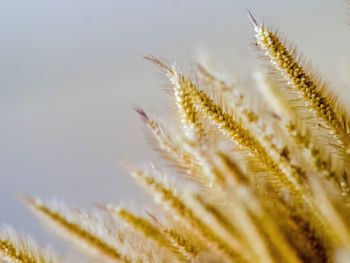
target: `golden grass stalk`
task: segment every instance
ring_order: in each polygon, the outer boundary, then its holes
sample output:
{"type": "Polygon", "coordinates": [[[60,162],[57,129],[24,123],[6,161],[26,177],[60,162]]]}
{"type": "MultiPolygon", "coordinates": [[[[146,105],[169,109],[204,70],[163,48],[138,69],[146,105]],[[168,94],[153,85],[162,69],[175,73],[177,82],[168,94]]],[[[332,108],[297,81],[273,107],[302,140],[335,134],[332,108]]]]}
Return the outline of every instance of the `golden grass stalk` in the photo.
{"type": "Polygon", "coordinates": [[[187,262],[193,262],[196,260],[201,249],[198,245],[195,244],[175,230],[170,228],[163,228],[162,231],[167,237],[169,241],[173,251],[178,257],[181,260],[187,262]]]}
{"type": "Polygon", "coordinates": [[[46,205],[39,200],[30,197],[26,197],[25,200],[26,204],[36,213],[41,216],[45,219],[51,224],[53,224],[57,228],[59,233],[63,230],[69,240],[75,241],[84,248],[84,252],[92,253],[92,251],[102,257],[106,257],[119,262],[129,262],[128,258],[122,255],[117,249],[102,238],[94,233],[84,228],[82,222],[75,222],[59,211],[46,205]]]}
{"type": "Polygon", "coordinates": [[[315,140],[310,133],[308,128],[305,127],[299,122],[295,112],[281,92],[276,85],[275,85],[265,76],[261,73],[256,73],[255,76],[258,88],[261,92],[265,99],[269,104],[274,113],[278,115],[283,127],[285,131],[302,152],[304,156],[313,166],[313,170],[328,180],[332,181],[342,192],[344,194],[348,194],[349,190],[349,187],[343,177],[344,170],[336,171],[332,166],[330,157],[326,156],[324,149],[314,142],[315,140]]]}
{"type": "Polygon", "coordinates": [[[240,122],[236,120],[233,116],[226,112],[218,105],[203,91],[198,89],[194,83],[188,80],[188,84],[182,88],[187,89],[193,100],[201,111],[202,116],[208,119],[215,124],[220,131],[230,139],[236,143],[241,149],[245,150],[254,158],[262,164],[271,178],[274,177],[277,183],[278,179],[283,186],[287,188],[292,196],[297,199],[301,200],[301,186],[295,174],[288,171],[282,171],[281,168],[283,169],[286,167],[283,162],[276,163],[270,155],[255,137],[251,133],[250,131],[244,128],[240,122]]]}
{"type": "MultiPolygon", "coordinates": [[[[208,153],[209,146],[203,142],[201,144],[192,140],[188,140],[180,136],[176,136],[180,139],[177,143],[175,134],[171,135],[155,120],[151,118],[141,109],[137,107],[136,111],[152,133],[152,135],[158,146],[166,155],[165,157],[173,163],[175,163],[176,168],[185,175],[185,177],[195,182],[204,189],[210,187],[209,191],[213,189],[214,186],[221,187],[225,184],[225,175],[220,172],[215,166],[212,159],[217,156],[217,153],[208,153]]],[[[203,136],[202,132],[201,136],[203,136]]]]}
{"type": "Polygon", "coordinates": [[[164,237],[160,230],[144,218],[140,217],[137,216],[127,210],[123,208],[117,207],[119,208],[113,208],[111,207],[109,208],[112,213],[116,215],[132,228],[141,232],[144,236],[153,240],[158,243],[159,243],[160,246],[165,246],[167,245],[167,241],[164,237]]]}
{"type": "Polygon", "coordinates": [[[263,237],[257,230],[255,225],[248,214],[246,208],[242,204],[237,196],[233,195],[231,198],[232,202],[226,205],[226,209],[230,209],[234,206],[233,215],[231,219],[232,220],[229,224],[227,221],[219,211],[211,204],[205,202],[203,198],[197,195],[193,198],[196,202],[196,208],[202,210],[203,218],[213,218],[211,225],[217,225],[218,229],[214,232],[218,233],[223,232],[223,234],[226,238],[227,242],[232,242],[232,240],[240,242],[249,248],[250,251],[255,251],[253,252],[255,259],[252,260],[258,261],[263,263],[273,262],[272,258],[270,254],[269,250],[263,237]],[[230,224],[234,224],[236,227],[235,232],[230,232],[230,224]]]}
{"type": "Polygon", "coordinates": [[[277,226],[273,219],[265,211],[259,215],[255,215],[252,220],[255,220],[255,224],[263,234],[264,232],[268,239],[267,243],[271,243],[272,249],[270,249],[278,252],[275,252],[278,256],[280,262],[298,263],[302,262],[298,256],[297,253],[290,244],[286,238],[277,226]]]}
{"type": "Polygon", "coordinates": [[[154,226],[152,223],[145,219],[141,217],[135,215],[129,211],[123,208],[118,207],[118,208],[113,207],[109,207],[109,209],[112,213],[116,215],[128,225],[129,225],[132,230],[137,231],[138,231],[147,238],[154,241],[160,248],[168,248],[169,246],[169,242],[165,236],[158,227],[154,226]]]}
{"type": "Polygon", "coordinates": [[[139,170],[131,171],[131,175],[141,183],[153,194],[155,201],[161,204],[165,210],[171,212],[175,218],[185,224],[189,229],[193,229],[205,242],[209,247],[214,249],[221,253],[225,258],[238,261],[239,262],[250,262],[245,258],[249,256],[249,253],[245,253],[243,247],[238,242],[228,244],[217,236],[211,229],[210,227],[197,218],[193,211],[188,207],[185,204],[173,191],[157,181],[152,177],[139,170]]]}
{"type": "Polygon", "coordinates": [[[189,178],[201,184],[208,184],[208,181],[202,176],[203,170],[197,158],[190,149],[192,149],[191,145],[181,136],[171,133],[167,130],[156,120],[150,117],[145,111],[140,108],[136,108],[136,111],[139,115],[151,133],[152,138],[151,143],[156,145],[157,149],[161,150],[161,156],[165,158],[171,162],[182,174],[189,175],[189,178]],[[177,141],[176,136],[178,139],[177,141]]]}
{"type": "Polygon", "coordinates": [[[265,26],[257,23],[250,12],[249,16],[253,24],[256,33],[255,37],[259,46],[265,53],[271,61],[271,63],[283,77],[287,82],[290,88],[298,94],[304,105],[313,115],[316,118],[327,127],[329,134],[333,136],[334,140],[342,147],[346,154],[350,154],[350,138],[347,129],[349,127],[348,120],[345,113],[345,110],[339,108],[326,92],[328,89],[325,84],[321,83],[314,77],[308,73],[296,58],[295,52],[288,49],[283,43],[278,35],[270,30],[265,26]]]}
{"type": "Polygon", "coordinates": [[[237,121],[241,121],[249,130],[265,150],[266,152],[273,160],[278,165],[280,170],[287,175],[288,178],[294,178],[302,184],[304,177],[304,172],[302,168],[292,164],[290,158],[286,153],[290,152],[287,145],[283,145],[278,147],[274,141],[275,137],[267,131],[267,125],[263,122],[262,118],[258,116],[258,114],[248,107],[247,103],[244,100],[244,96],[235,90],[230,90],[230,86],[223,80],[218,77],[215,73],[211,73],[205,66],[200,64],[198,67],[200,72],[212,88],[218,87],[219,91],[214,91],[215,95],[220,97],[218,106],[225,111],[225,108],[228,108],[227,112],[231,110],[236,113],[230,116],[236,116],[237,121]]]}
{"type": "Polygon", "coordinates": [[[315,199],[321,214],[324,216],[325,220],[328,225],[329,229],[331,229],[333,236],[333,243],[329,245],[333,245],[333,249],[342,249],[346,248],[348,251],[350,248],[350,233],[348,224],[341,215],[335,204],[339,203],[339,200],[334,200],[332,201],[330,193],[325,190],[325,186],[316,180],[312,180],[312,187],[315,199]]]}
{"type": "Polygon", "coordinates": [[[57,258],[53,255],[51,251],[44,249],[39,248],[35,242],[29,238],[17,235],[12,229],[8,227],[4,227],[0,232],[0,262],[19,263],[57,263],[62,261],[57,258]]]}
{"type": "Polygon", "coordinates": [[[157,227],[147,220],[141,217],[135,215],[129,211],[123,208],[116,208],[110,207],[111,212],[115,214],[134,230],[138,231],[144,235],[147,238],[154,241],[160,248],[164,248],[168,250],[181,262],[188,262],[189,259],[193,260],[198,252],[193,244],[190,243],[189,240],[185,239],[178,233],[174,230],[167,228],[161,226],[157,227]]]}
{"type": "MultiPolygon", "coordinates": [[[[264,147],[261,146],[259,141],[249,134],[249,131],[244,129],[243,127],[239,127],[239,129],[249,136],[254,143],[249,145],[250,147],[250,151],[258,149],[263,153],[262,157],[270,161],[268,163],[276,164],[275,169],[280,172],[278,179],[282,179],[280,187],[292,191],[291,193],[296,199],[292,201],[298,206],[293,208],[289,207],[289,209],[296,209],[294,213],[301,215],[305,212],[300,211],[299,205],[307,207],[309,212],[309,219],[303,218],[297,219],[302,221],[309,220],[311,221],[316,225],[318,230],[322,233],[328,233],[328,229],[311,200],[307,195],[307,192],[300,182],[298,176],[301,176],[300,170],[290,164],[288,158],[278,152],[274,145],[265,140],[264,147]],[[269,148],[268,152],[264,151],[269,148]]],[[[194,98],[204,114],[207,114],[220,128],[224,127],[230,131],[230,126],[225,127],[225,119],[227,123],[232,122],[238,123],[233,118],[233,116],[225,113],[219,105],[215,104],[213,100],[209,98],[207,94],[199,90],[194,84],[188,87],[192,92],[194,98]]],[[[276,181],[274,181],[274,185],[277,186],[276,181]]],[[[260,133],[265,132],[260,130],[260,133]]]]}
{"type": "Polygon", "coordinates": [[[183,86],[184,89],[188,89],[193,99],[196,103],[198,107],[202,110],[202,114],[208,118],[214,123],[215,123],[220,130],[231,139],[240,147],[246,150],[256,157],[273,170],[275,170],[276,166],[272,160],[265,151],[255,138],[251,135],[249,131],[243,128],[241,124],[234,119],[234,117],[227,113],[223,112],[222,108],[216,104],[209,98],[207,94],[197,88],[191,81],[191,85],[183,86]]]}
{"type": "Polygon", "coordinates": [[[183,86],[190,85],[189,81],[180,74],[178,72],[175,68],[171,68],[164,62],[159,59],[149,56],[144,57],[153,63],[154,63],[164,70],[166,74],[169,78],[173,85],[172,85],[175,102],[180,121],[184,130],[184,134],[190,139],[195,139],[195,136],[204,136],[204,129],[200,120],[200,115],[196,110],[196,106],[191,99],[190,95],[186,89],[183,89],[183,86]]]}
{"type": "Polygon", "coordinates": [[[138,113],[142,120],[150,130],[154,139],[155,139],[156,143],[160,149],[168,154],[170,159],[179,159],[181,163],[183,163],[187,166],[193,168],[195,162],[194,157],[187,152],[182,149],[170,134],[154,119],[149,116],[145,111],[140,108],[135,108],[136,112],[138,113]]]}

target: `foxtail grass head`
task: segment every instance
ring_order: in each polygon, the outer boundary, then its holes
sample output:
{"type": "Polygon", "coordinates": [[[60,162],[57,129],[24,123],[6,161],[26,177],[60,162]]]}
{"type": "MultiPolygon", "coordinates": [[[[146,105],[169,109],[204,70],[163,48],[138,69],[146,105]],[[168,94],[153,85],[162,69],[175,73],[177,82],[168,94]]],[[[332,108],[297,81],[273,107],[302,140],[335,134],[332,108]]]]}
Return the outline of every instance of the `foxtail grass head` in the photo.
{"type": "MultiPolygon", "coordinates": [[[[95,262],[192,262],[293,263],[312,262],[343,263],[350,262],[350,190],[349,186],[350,160],[350,120],[344,107],[333,99],[331,88],[301,62],[296,53],[275,31],[262,24],[248,10],[248,15],[254,28],[256,45],[271,65],[251,74],[255,82],[251,86],[231,85],[218,72],[201,62],[197,63],[190,74],[158,58],[150,56],[145,58],[158,67],[167,79],[169,88],[169,97],[175,111],[174,115],[162,121],[139,107],[134,108],[147,130],[149,142],[165,160],[166,166],[161,169],[152,164],[144,168],[128,165],[128,172],[150,195],[153,205],[141,204],[136,212],[122,204],[103,204],[90,211],[72,208],[56,202],[44,202],[39,199],[24,197],[25,204],[59,233],[74,244],[85,257],[95,262]],[[250,103],[259,95],[259,104],[250,103]]],[[[50,263],[63,261],[25,239],[15,237],[14,231],[0,231],[0,261],[22,263],[50,263]]],[[[77,262],[68,257],[64,262],[77,262]]]]}

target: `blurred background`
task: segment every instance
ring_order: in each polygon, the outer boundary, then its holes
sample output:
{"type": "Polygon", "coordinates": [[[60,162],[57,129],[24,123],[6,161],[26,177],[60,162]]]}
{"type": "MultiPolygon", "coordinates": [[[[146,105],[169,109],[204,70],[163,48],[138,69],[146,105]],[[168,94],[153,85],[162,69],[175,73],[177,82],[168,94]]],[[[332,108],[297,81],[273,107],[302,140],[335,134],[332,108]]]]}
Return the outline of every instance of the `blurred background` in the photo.
{"type": "Polygon", "coordinates": [[[162,114],[166,106],[166,97],[162,89],[163,80],[159,76],[155,67],[142,59],[147,54],[163,57],[182,65],[194,62],[198,54],[207,54],[243,81],[250,78],[250,73],[262,66],[252,45],[253,31],[245,10],[250,9],[257,19],[277,27],[291,39],[312,63],[313,67],[342,94],[341,99],[349,104],[350,93],[346,83],[349,73],[350,29],[345,0],[295,0],[291,1],[271,0],[145,0],[46,0],[38,1],[0,0],[0,223],[8,223],[19,230],[32,235],[41,240],[48,240],[46,230],[19,200],[18,193],[26,193],[46,198],[56,197],[74,205],[85,206],[103,202],[127,202],[131,200],[139,200],[141,191],[120,167],[119,161],[128,160],[139,163],[157,158],[148,147],[143,135],[142,125],[132,109],[136,104],[155,114],[162,114]]]}

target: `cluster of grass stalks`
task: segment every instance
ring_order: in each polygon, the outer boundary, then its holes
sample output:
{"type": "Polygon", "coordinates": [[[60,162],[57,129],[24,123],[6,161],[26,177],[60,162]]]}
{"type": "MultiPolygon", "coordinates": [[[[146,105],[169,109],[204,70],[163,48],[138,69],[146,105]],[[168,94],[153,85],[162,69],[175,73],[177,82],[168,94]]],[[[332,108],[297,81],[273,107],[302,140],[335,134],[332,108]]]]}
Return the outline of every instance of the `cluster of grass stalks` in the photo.
{"type": "MultiPolygon", "coordinates": [[[[251,103],[251,93],[246,93],[247,88],[225,81],[222,74],[206,63],[199,63],[194,66],[195,74],[188,75],[175,66],[155,57],[145,57],[157,66],[167,79],[174,114],[169,122],[163,123],[139,108],[135,109],[146,127],[151,143],[170,165],[162,170],[152,164],[143,169],[128,165],[128,169],[133,178],[153,196],[156,205],[136,212],[113,204],[99,205],[92,211],[87,212],[58,203],[46,202],[30,197],[23,198],[28,206],[89,257],[97,262],[232,262],[256,263],[283,262],[289,263],[308,262],[350,262],[350,191],[349,187],[350,133],[350,119],[343,107],[336,102],[328,86],[300,61],[294,49],[290,49],[276,32],[257,22],[249,12],[255,32],[256,45],[263,56],[271,63],[267,71],[254,74],[255,84],[263,103],[251,103]]],[[[7,262],[62,262],[70,259],[61,259],[39,248],[31,241],[18,237],[11,231],[4,230],[0,235],[0,257],[7,262]]]]}

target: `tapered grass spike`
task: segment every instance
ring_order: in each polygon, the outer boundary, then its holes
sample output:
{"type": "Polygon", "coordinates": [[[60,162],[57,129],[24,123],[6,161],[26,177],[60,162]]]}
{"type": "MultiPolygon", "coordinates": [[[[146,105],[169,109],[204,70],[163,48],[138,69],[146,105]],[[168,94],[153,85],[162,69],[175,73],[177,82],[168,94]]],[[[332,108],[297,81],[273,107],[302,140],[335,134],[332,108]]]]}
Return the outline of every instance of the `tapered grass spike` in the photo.
{"type": "Polygon", "coordinates": [[[226,259],[235,260],[239,262],[250,262],[245,258],[249,256],[248,253],[241,253],[245,250],[239,243],[233,244],[235,243],[228,244],[214,233],[209,226],[202,222],[194,213],[173,191],[154,179],[153,177],[146,174],[140,170],[131,171],[131,175],[146,187],[153,195],[156,201],[162,205],[166,211],[171,211],[175,217],[189,227],[196,231],[196,233],[212,247],[223,255],[226,259]]]}
{"type": "Polygon", "coordinates": [[[32,197],[23,195],[23,199],[28,206],[36,213],[41,216],[56,227],[61,230],[67,235],[68,239],[72,239],[72,241],[76,241],[83,246],[85,252],[88,247],[87,251],[92,249],[98,253],[103,257],[105,257],[121,262],[129,263],[129,259],[121,254],[118,250],[107,242],[102,238],[91,232],[83,227],[82,223],[72,221],[65,215],[61,212],[45,204],[41,201],[32,197]]]}
{"type": "Polygon", "coordinates": [[[4,226],[0,231],[0,262],[21,263],[63,263],[63,261],[52,254],[52,252],[46,249],[40,248],[37,245],[34,241],[28,238],[21,235],[16,234],[10,227],[4,226]]]}
{"type": "Polygon", "coordinates": [[[306,109],[308,109],[320,125],[322,123],[330,139],[341,148],[344,155],[350,154],[350,137],[347,130],[348,124],[347,122],[346,111],[338,106],[329,94],[329,89],[325,84],[320,82],[301,65],[296,56],[295,51],[289,49],[282,41],[278,34],[274,32],[264,25],[258,25],[255,29],[256,34],[255,36],[258,46],[265,52],[265,56],[269,58],[273,66],[285,80],[290,89],[296,93],[306,109]]]}

